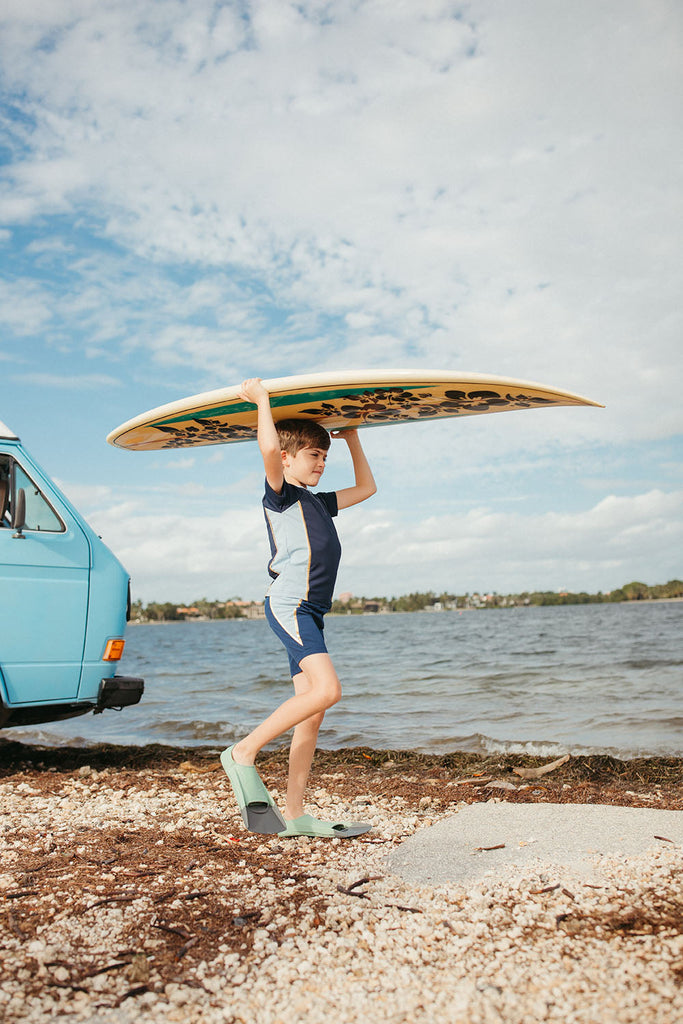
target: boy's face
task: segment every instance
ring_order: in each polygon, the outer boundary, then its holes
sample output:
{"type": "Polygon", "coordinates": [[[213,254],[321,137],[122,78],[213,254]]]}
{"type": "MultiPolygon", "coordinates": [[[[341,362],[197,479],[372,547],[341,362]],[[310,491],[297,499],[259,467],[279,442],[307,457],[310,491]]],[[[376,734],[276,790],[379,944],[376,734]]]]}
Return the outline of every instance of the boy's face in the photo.
{"type": "Polygon", "coordinates": [[[291,483],[305,488],[316,486],[324,472],[327,455],[327,451],[317,447],[305,447],[298,450],[295,456],[283,450],[282,455],[286,479],[291,483]]]}

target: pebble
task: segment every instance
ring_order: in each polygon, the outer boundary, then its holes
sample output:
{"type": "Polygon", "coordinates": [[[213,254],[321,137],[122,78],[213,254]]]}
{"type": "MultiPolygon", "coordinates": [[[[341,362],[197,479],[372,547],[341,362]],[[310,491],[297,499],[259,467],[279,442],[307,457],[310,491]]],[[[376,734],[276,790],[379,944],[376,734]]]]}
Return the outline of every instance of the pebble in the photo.
{"type": "Polygon", "coordinates": [[[417,793],[413,803],[367,792],[345,801],[334,793],[335,775],[314,791],[309,812],[332,819],[349,816],[360,806],[375,830],[358,841],[299,839],[291,841],[246,836],[223,776],[164,771],[149,784],[119,790],[115,773],[96,772],[88,766],[66,776],[55,794],[9,777],[0,782],[0,892],[5,894],[0,951],[0,1018],[7,1024],[46,1024],[63,1016],[77,1024],[156,1024],[161,1020],[197,1024],[367,1024],[593,1024],[672,1024],[683,1019],[683,939],[680,922],[656,927],[657,906],[680,892],[680,850],[661,848],[639,858],[615,857],[606,866],[604,887],[597,890],[547,864],[481,880],[469,888],[456,884],[435,888],[411,885],[389,872],[386,857],[405,837],[443,813],[433,796],[417,793]],[[200,942],[176,962],[173,981],[161,976],[154,960],[165,939],[163,931],[141,927],[151,920],[176,929],[201,937],[194,901],[182,898],[185,891],[202,891],[210,864],[199,858],[186,883],[168,868],[154,880],[174,895],[161,904],[139,882],[135,900],[97,904],[101,893],[125,890],[132,880],[114,863],[95,869],[87,891],[76,890],[53,907],[45,898],[34,936],[23,938],[19,914],[24,900],[6,898],[32,886],[17,868],[30,830],[39,838],[51,837],[50,850],[40,848],[49,872],[49,857],[68,848],[76,865],[93,854],[84,837],[97,821],[104,850],[111,834],[121,842],[150,825],[166,838],[153,841],[137,866],[142,873],[157,846],[169,843],[180,826],[220,850],[237,841],[239,853],[211,893],[229,909],[224,931],[207,955],[200,942]],[[626,920],[634,907],[650,908],[654,930],[610,927],[615,914],[626,920]],[[74,965],[88,956],[96,973],[74,979],[74,965]],[[135,948],[123,970],[110,966],[135,948]]]}

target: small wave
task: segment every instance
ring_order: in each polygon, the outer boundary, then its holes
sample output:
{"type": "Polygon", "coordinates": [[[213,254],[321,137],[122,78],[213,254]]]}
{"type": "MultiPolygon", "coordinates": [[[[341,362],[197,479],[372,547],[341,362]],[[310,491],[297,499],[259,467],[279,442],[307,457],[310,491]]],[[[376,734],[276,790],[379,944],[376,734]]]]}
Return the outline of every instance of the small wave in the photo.
{"type": "Polygon", "coordinates": [[[561,744],[550,741],[509,741],[480,736],[481,748],[482,752],[489,754],[522,754],[539,757],[556,758],[566,754],[573,756],[609,756],[621,760],[626,760],[637,757],[679,756],[680,752],[671,751],[667,754],[651,749],[640,749],[572,744],[561,744]]]}
{"type": "Polygon", "coordinates": [[[236,741],[239,735],[243,735],[245,730],[238,727],[233,723],[221,721],[213,721],[194,720],[192,721],[169,721],[157,722],[148,726],[148,732],[163,736],[165,741],[175,745],[211,742],[222,742],[224,746],[236,741]]]}
{"type": "MultiPolygon", "coordinates": [[[[437,742],[418,747],[423,752],[444,754],[455,751],[480,754],[488,756],[498,754],[524,754],[533,756],[555,758],[569,752],[579,753],[578,748],[570,751],[568,747],[552,741],[510,741],[502,740],[479,733],[473,733],[466,736],[457,736],[446,738],[440,738],[437,742]]],[[[587,748],[579,751],[583,754],[589,752],[587,748]]]]}
{"type": "Polygon", "coordinates": [[[646,658],[630,659],[622,662],[622,666],[628,669],[637,670],[643,670],[669,668],[675,668],[683,666],[683,661],[679,659],[662,659],[654,658],[650,659],[646,658]]]}
{"type": "Polygon", "coordinates": [[[89,739],[82,736],[63,736],[47,730],[33,727],[14,727],[7,730],[0,731],[0,738],[7,741],[14,741],[33,746],[42,747],[68,747],[79,748],[91,746],[101,742],[108,742],[89,739]]]}

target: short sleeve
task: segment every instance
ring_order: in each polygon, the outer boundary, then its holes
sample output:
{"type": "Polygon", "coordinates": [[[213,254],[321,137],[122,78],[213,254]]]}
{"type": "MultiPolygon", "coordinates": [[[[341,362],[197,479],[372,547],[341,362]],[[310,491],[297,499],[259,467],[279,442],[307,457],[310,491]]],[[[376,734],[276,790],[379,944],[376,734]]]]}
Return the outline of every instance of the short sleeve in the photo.
{"type": "Polygon", "coordinates": [[[282,489],[280,493],[275,492],[266,479],[265,484],[265,491],[263,501],[264,506],[275,511],[281,511],[293,505],[300,500],[299,490],[300,489],[284,480],[282,489]]]}
{"type": "Polygon", "coordinates": [[[338,501],[336,492],[324,492],[316,494],[316,497],[321,500],[326,507],[331,517],[337,516],[338,512],[338,501]]]}

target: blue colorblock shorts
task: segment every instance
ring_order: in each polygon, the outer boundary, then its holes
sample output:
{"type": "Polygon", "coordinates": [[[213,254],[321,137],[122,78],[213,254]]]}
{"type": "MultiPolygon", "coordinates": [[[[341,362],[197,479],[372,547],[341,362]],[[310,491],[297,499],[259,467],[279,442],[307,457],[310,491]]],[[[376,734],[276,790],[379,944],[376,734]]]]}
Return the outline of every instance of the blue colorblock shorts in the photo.
{"type": "Polygon", "coordinates": [[[282,603],[267,597],[265,601],[265,614],[270,627],[284,645],[289,659],[290,670],[292,677],[301,672],[300,665],[301,660],[309,655],[317,653],[328,653],[324,638],[324,613],[320,608],[305,601],[294,603],[282,603]]]}

